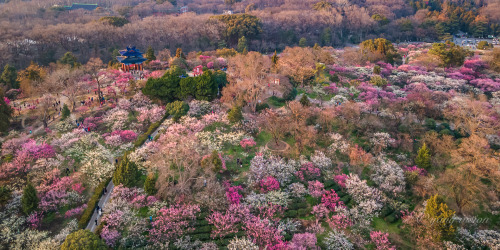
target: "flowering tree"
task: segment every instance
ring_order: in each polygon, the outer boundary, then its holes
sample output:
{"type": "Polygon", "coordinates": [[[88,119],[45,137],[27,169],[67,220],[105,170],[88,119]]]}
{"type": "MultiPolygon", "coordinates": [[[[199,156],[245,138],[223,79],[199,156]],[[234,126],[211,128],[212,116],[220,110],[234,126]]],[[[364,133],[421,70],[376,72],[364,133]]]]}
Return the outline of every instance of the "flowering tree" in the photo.
{"type": "Polygon", "coordinates": [[[321,197],[323,194],[325,192],[323,183],[320,182],[316,180],[317,181],[310,181],[308,182],[308,186],[309,194],[314,197],[317,198],[321,197]]]}
{"type": "Polygon", "coordinates": [[[240,144],[242,148],[247,148],[252,147],[256,145],[256,142],[251,138],[245,138],[240,141],[240,144]]]}
{"type": "Polygon", "coordinates": [[[340,174],[342,175],[338,175],[334,176],[334,180],[337,184],[343,188],[347,187],[346,186],[345,184],[348,177],[346,174],[340,174]]]}
{"type": "Polygon", "coordinates": [[[251,217],[249,207],[237,204],[232,204],[227,210],[225,214],[218,212],[213,212],[208,218],[207,216],[207,221],[215,226],[215,230],[212,231],[212,238],[223,237],[228,234],[238,232],[238,224],[251,217]]]}
{"type": "Polygon", "coordinates": [[[228,184],[226,184],[226,196],[228,200],[231,204],[239,204],[240,202],[240,200],[243,196],[238,192],[244,189],[240,186],[231,186],[228,184]]]}
{"type": "Polygon", "coordinates": [[[245,222],[244,226],[244,230],[246,231],[247,236],[251,238],[253,242],[262,247],[272,247],[283,243],[284,238],[281,234],[280,230],[271,226],[269,220],[265,219],[261,219],[257,217],[253,217],[245,222]]]}
{"type": "Polygon", "coordinates": [[[250,163],[249,178],[249,182],[253,183],[258,182],[268,176],[272,176],[282,184],[289,182],[289,181],[296,171],[296,163],[292,160],[286,161],[280,157],[272,156],[268,158],[258,154],[252,159],[250,163]]]}
{"type": "Polygon", "coordinates": [[[396,248],[391,246],[391,245],[388,239],[388,233],[383,233],[379,231],[373,231],[371,232],[370,233],[370,237],[372,241],[376,246],[376,249],[379,250],[395,250],[396,248]]]}
{"type": "Polygon", "coordinates": [[[154,243],[159,243],[174,239],[181,236],[187,232],[195,230],[189,226],[189,221],[196,219],[196,213],[200,212],[199,206],[195,205],[183,205],[179,204],[177,205],[173,205],[167,208],[167,207],[161,209],[157,212],[156,217],[152,223],[152,229],[149,230],[150,236],[150,240],[154,243]]]}
{"type": "Polygon", "coordinates": [[[317,241],[316,235],[311,233],[296,233],[298,234],[294,234],[294,235],[291,242],[289,243],[288,247],[292,248],[293,249],[319,249],[316,245],[317,241]]]}
{"type": "Polygon", "coordinates": [[[272,176],[268,176],[264,179],[263,179],[259,182],[260,190],[265,193],[274,190],[279,190],[280,186],[278,181],[273,177],[272,176]]]}
{"type": "Polygon", "coordinates": [[[378,164],[373,165],[372,168],[374,170],[374,174],[370,178],[378,185],[380,189],[388,193],[395,195],[403,191],[405,186],[405,178],[403,170],[398,166],[396,162],[387,159],[379,158],[378,160],[378,164]]]}
{"type": "Polygon", "coordinates": [[[334,212],[337,206],[343,206],[343,202],[339,200],[341,199],[340,198],[333,189],[329,191],[327,191],[325,192],[322,197],[321,201],[329,210],[334,212]]]}
{"type": "Polygon", "coordinates": [[[354,245],[348,240],[345,234],[341,231],[333,230],[334,231],[330,232],[324,240],[326,247],[326,249],[331,250],[341,249],[345,249],[349,250],[354,249],[354,245]]]}

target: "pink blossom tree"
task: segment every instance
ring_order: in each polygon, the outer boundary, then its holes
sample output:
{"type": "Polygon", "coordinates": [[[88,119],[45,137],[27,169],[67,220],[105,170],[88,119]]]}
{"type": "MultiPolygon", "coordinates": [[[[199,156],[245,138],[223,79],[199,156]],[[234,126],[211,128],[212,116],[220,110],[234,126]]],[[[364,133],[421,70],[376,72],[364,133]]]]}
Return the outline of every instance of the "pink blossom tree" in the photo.
{"type": "Polygon", "coordinates": [[[245,222],[244,229],[247,235],[253,242],[261,247],[271,247],[276,245],[283,244],[284,238],[281,234],[281,230],[271,226],[270,221],[266,219],[261,219],[258,217],[253,217],[245,222]]]}
{"type": "Polygon", "coordinates": [[[330,191],[326,191],[323,195],[321,201],[329,210],[334,212],[337,207],[339,206],[343,206],[343,202],[339,200],[341,199],[340,198],[337,194],[332,188],[330,191]]]}
{"type": "Polygon", "coordinates": [[[379,231],[373,231],[371,232],[370,233],[370,237],[372,241],[376,246],[376,249],[379,250],[395,250],[396,248],[392,246],[391,245],[388,239],[388,233],[383,233],[379,231]]]}
{"type": "Polygon", "coordinates": [[[260,190],[261,192],[266,193],[270,191],[277,190],[281,189],[280,188],[279,182],[273,177],[272,176],[268,176],[264,179],[263,179],[259,182],[260,190]]]}
{"type": "Polygon", "coordinates": [[[160,243],[175,239],[180,237],[186,233],[194,230],[194,228],[190,227],[190,221],[195,220],[196,218],[196,213],[200,212],[200,209],[198,205],[188,205],[178,204],[163,208],[158,211],[156,217],[151,225],[153,227],[149,230],[150,240],[154,243],[160,243]]]}
{"type": "Polygon", "coordinates": [[[325,190],[324,189],[324,184],[316,180],[314,181],[310,181],[308,182],[308,186],[309,194],[314,197],[317,198],[321,197],[323,194],[325,190]]]}
{"type": "Polygon", "coordinates": [[[238,224],[247,219],[251,216],[249,208],[245,206],[238,204],[232,204],[227,210],[225,214],[218,212],[214,212],[209,216],[207,217],[207,221],[215,227],[215,230],[212,231],[211,237],[214,238],[219,237],[223,237],[231,233],[237,233],[239,229],[238,224]]]}

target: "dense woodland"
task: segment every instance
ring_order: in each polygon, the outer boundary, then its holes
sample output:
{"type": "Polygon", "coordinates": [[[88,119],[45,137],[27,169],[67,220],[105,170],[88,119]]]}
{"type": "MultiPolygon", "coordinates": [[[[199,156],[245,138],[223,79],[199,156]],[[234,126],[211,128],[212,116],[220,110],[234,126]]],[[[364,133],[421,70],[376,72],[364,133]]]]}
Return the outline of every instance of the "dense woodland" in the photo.
{"type": "Polygon", "coordinates": [[[249,41],[249,49],[267,53],[283,50],[287,46],[297,45],[301,38],[306,38],[306,45],[339,46],[358,43],[369,38],[383,37],[393,41],[434,41],[445,38],[459,31],[466,32],[476,37],[500,34],[500,2],[493,0],[418,0],[329,0],[325,1],[309,0],[278,0],[274,1],[254,0],[234,1],[212,0],[144,1],[82,1],[86,3],[97,3],[100,7],[94,11],[77,10],[67,11],[61,6],[72,3],[68,1],[41,0],[33,1],[2,1],[0,11],[0,68],[9,62],[19,68],[25,68],[32,60],[44,66],[55,61],[68,51],[76,54],[82,64],[92,57],[99,57],[105,62],[111,61],[114,50],[132,44],[144,49],[151,45],[157,51],[168,49],[173,53],[178,46],[188,52],[236,46],[237,37],[246,36],[249,41]],[[224,10],[231,10],[236,14],[231,17],[220,17],[224,10]],[[177,14],[181,6],[189,6],[189,12],[181,15],[177,14]]]}

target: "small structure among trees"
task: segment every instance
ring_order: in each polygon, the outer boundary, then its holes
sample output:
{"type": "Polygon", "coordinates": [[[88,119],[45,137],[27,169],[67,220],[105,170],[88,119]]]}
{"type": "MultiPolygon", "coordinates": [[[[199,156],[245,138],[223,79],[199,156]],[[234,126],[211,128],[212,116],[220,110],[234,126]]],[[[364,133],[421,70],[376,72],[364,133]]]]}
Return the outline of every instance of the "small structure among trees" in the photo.
{"type": "Polygon", "coordinates": [[[147,60],[139,50],[134,46],[129,46],[124,50],[120,50],[119,52],[121,56],[118,56],[117,59],[122,65],[121,66],[121,70],[127,72],[135,70],[138,71],[142,71],[143,69],[143,63],[147,60]]]}

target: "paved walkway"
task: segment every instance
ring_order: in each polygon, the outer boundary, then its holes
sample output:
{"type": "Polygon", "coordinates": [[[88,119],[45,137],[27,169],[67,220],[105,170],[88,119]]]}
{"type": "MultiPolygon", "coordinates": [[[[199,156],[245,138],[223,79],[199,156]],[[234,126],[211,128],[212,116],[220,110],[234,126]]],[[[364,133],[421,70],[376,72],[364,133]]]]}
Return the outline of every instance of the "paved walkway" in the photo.
{"type": "MultiPolygon", "coordinates": [[[[98,203],[99,207],[104,208],[104,207],[109,200],[114,187],[113,181],[111,180],[107,186],[107,188],[106,186],[107,191],[106,195],[102,196],[98,203]]],[[[94,211],[90,221],[86,228],[86,229],[92,231],[90,232],[94,232],[97,226],[100,223],[100,217],[95,208],[94,211]],[[97,221],[97,225],[96,224],[96,219],[97,221]]]]}
{"type": "MultiPolygon", "coordinates": [[[[114,184],[112,180],[111,180],[106,189],[107,189],[107,193],[101,197],[98,203],[98,205],[101,209],[105,209],[104,208],[110,199],[111,195],[112,192],[114,188],[114,184]]],[[[86,228],[86,229],[92,231],[90,232],[94,232],[100,222],[101,216],[100,217],[98,213],[95,208],[94,211],[90,221],[89,222],[86,228]],[[97,223],[96,225],[96,221],[97,219],[97,223]]],[[[164,126],[159,126],[152,134],[152,138],[156,138],[155,137],[158,133],[158,131],[164,126]]],[[[149,141],[148,139],[144,144],[139,147],[140,148],[144,147],[149,141]]],[[[113,159],[108,159],[112,165],[113,163],[114,165],[113,159]]]]}

